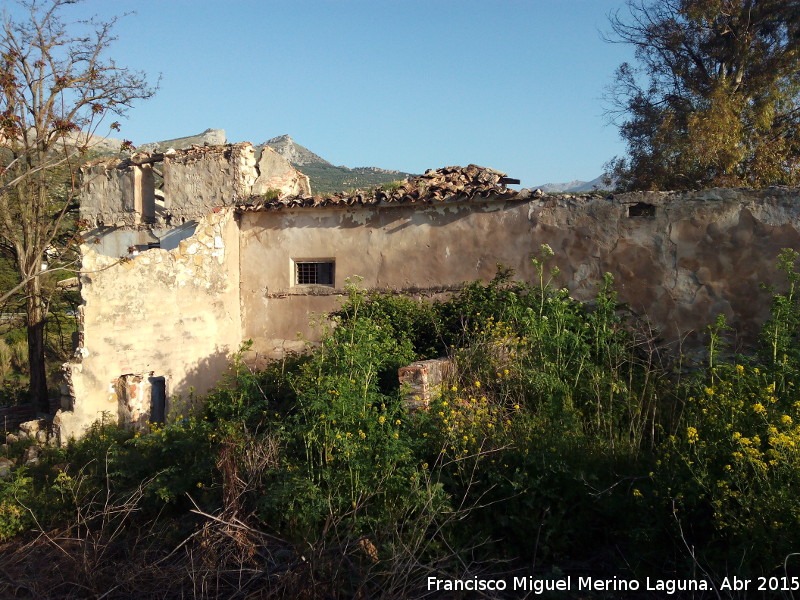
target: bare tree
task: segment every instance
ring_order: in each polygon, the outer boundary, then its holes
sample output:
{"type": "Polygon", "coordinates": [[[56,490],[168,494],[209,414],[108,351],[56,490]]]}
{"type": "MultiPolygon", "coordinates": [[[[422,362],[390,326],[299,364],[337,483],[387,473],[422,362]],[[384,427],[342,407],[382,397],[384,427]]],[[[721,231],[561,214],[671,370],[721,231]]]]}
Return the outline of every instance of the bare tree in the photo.
{"type": "MultiPolygon", "coordinates": [[[[59,243],[68,223],[70,210],[76,206],[78,188],[77,167],[100,138],[96,135],[101,124],[112,115],[122,115],[134,100],[151,97],[155,91],[144,74],[118,65],[106,53],[114,39],[112,31],[117,19],[68,22],[65,18],[76,0],[20,1],[26,18],[15,19],[4,12],[0,45],[0,229],[0,251],[12,260],[19,273],[20,285],[0,296],[0,301],[19,291],[24,294],[30,370],[30,391],[32,400],[40,411],[49,410],[45,365],[44,329],[47,317],[48,299],[42,283],[48,274],[46,258],[59,256],[59,243]]],[[[119,122],[109,123],[109,129],[119,130],[119,122]]]]}

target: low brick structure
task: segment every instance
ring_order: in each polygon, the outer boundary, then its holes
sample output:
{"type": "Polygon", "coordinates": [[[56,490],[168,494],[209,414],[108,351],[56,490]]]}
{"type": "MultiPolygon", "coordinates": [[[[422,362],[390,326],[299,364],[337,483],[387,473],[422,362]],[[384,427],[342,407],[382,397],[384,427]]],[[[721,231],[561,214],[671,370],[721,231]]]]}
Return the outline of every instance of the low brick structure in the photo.
{"type": "Polygon", "coordinates": [[[427,409],[432,399],[441,392],[442,388],[454,374],[454,365],[452,359],[441,358],[415,362],[399,369],[398,374],[405,405],[412,410],[427,409]]]}

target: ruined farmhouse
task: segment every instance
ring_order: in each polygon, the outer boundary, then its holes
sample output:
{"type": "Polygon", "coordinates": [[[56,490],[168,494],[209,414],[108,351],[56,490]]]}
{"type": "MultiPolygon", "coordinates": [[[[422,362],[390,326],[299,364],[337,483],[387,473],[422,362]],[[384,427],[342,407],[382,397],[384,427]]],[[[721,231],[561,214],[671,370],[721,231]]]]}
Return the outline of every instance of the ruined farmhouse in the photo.
{"type": "Polygon", "coordinates": [[[322,197],[310,195],[307,178],[267,147],[258,155],[247,143],[135,154],[128,159],[100,160],[85,166],[81,217],[88,226],[82,251],[80,330],[75,359],[65,367],[67,383],[55,424],[62,440],[79,434],[105,412],[133,425],[160,419],[216,384],[245,340],[253,340],[249,358],[278,356],[301,347],[313,334],[308,317],[336,309],[347,278],[358,276],[365,287],[426,298],[461,287],[465,282],[494,277],[498,263],[513,268],[522,279],[534,277],[530,257],[545,243],[553,249],[562,284],[578,299],[591,300],[605,271],[614,275],[620,300],[659,331],[663,340],[674,348],[697,346],[716,314],[725,314],[745,337],[754,335],[767,315],[769,295],[758,286],[781,281],[773,266],[782,247],[800,248],[800,191],[796,189],[718,189],[677,193],[659,192],[612,195],[556,196],[509,188],[504,173],[474,165],[439,169],[384,190],[322,197]]]}

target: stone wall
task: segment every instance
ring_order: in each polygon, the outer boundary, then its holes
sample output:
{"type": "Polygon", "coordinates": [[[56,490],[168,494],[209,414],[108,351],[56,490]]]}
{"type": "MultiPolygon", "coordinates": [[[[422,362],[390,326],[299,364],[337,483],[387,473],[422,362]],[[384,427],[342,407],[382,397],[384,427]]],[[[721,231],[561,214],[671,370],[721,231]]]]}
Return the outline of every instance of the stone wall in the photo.
{"type": "Polygon", "coordinates": [[[138,165],[126,160],[111,159],[89,164],[82,168],[83,188],[80,212],[82,219],[101,226],[131,227],[155,221],[155,200],[152,164],[138,165]]]}
{"type": "Polygon", "coordinates": [[[782,247],[800,248],[800,195],[796,189],[765,190],[711,190],[699,192],[622,194],[612,198],[547,196],[523,200],[479,201],[421,205],[389,205],[273,210],[245,213],[241,217],[241,280],[244,337],[255,339],[254,350],[270,357],[300,346],[297,335],[314,340],[315,331],[308,326],[309,316],[336,309],[347,277],[361,276],[364,287],[404,292],[420,297],[459,287],[465,282],[493,277],[498,263],[514,268],[520,278],[531,280],[536,276],[529,259],[546,243],[556,252],[551,262],[563,272],[556,284],[568,287],[576,299],[591,300],[605,271],[614,275],[619,296],[639,318],[648,320],[675,351],[701,349],[707,327],[721,312],[738,328],[737,344],[752,341],[768,313],[769,295],[759,284],[782,286],[782,279],[773,266],[782,247]],[[335,281],[333,286],[302,286],[293,281],[292,261],[322,259],[335,260],[335,281]]]}
{"type": "Polygon", "coordinates": [[[656,192],[621,194],[610,200],[550,199],[531,204],[529,215],[532,238],[549,243],[556,253],[555,260],[564,273],[564,280],[577,298],[590,299],[602,274],[607,271],[614,275],[621,300],[627,303],[635,314],[653,324],[676,352],[681,347],[695,355],[706,339],[705,328],[723,313],[736,329],[735,350],[754,341],[761,326],[769,315],[770,293],[760,287],[762,283],[785,289],[785,277],[774,268],[782,248],[800,249],[800,190],[773,187],[764,190],[716,189],[693,192],[656,192]]]}
{"type": "Polygon", "coordinates": [[[233,206],[251,195],[252,186],[258,178],[253,147],[248,143],[223,146],[203,147],[177,152],[164,156],[164,185],[163,189],[165,210],[178,222],[203,216],[216,207],[233,206]]]}
{"type": "Polygon", "coordinates": [[[254,184],[251,191],[253,195],[261,195],[273,190],[278,190],[289,195],[304,195],[311,194],[310,178],[296,169],[280,154],[268,146],[264,146],[258,159],[257,167],[260,175],[254,184]]]}
{"type": "Polygon", "coordinates": [[[264,148],[258,161],[251,143],[240,143],[220,146],[196,146],[185,150],[161,152],[140,152],[126,159],[104,159],[89,163],[82,168],[83,188],[80,211],[81,218],[91,226],[139,228],[152,226],[173,227],[202,217],[215,208],[237,205],[252,196],[276,189],[281,195],[310,194],[309,179],[269,147],[264,148]]]}
{"type": "Polygon", "coordinates": [[[81,308],[82,338],[77,353],[79,359],[67,365],[70,399],[55,418],[62,440],[81,435],[86,427],[107,412],[113,418],[139,426],[151,419],[151,407],[158,385],[166,398],[165,414],[182,412],[192,393],[201,394],[216,383],[241,343],[238,264],[238,233],[231,209],[219,209],[198,222],[194,235],[182,241],[175,250],[153,248],[131,259],[121,260],[94,252],[91,246],[84,245],[81,284],[83,304],[81,308]]]}

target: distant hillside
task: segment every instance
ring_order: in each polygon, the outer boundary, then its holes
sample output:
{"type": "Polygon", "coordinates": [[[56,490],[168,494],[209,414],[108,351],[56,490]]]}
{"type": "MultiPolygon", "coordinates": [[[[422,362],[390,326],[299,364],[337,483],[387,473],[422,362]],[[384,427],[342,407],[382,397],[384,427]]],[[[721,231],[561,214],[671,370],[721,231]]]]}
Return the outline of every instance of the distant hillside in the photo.
{"type": "Polygon", "coordinates": [[[601,175],[590,181],[575,180],[563,183],[548,183],[536,186],[532,189],[540,189],[546,193],[572,193],[587,192],[599,190],[608,190],[614,188],[614,183],[608,184],[604,183],[605,175],[601,175]]]}
{"type": "Polygon", "coordinates": [[[222,129],[212,129],[210,128],[201,133],[191,136],[143,144],[136,148],[140,151],[164,151],[170,148],[177,149],[189,148],[192,144],[201,145],[221,145],[226,143],[226,132],[222,129]]]}
{"type": "MultiPolygon", "coordinates": [[[[220,145],[226,143],[226,135],[223,129],[208,129],[200,134],[179,138],[142,144],[136,147],[136,151],[164,151],[170,148],[178,150],[188,148],[192,145],[220,145]]],[[[103,156],[119,154],[124,140],[112,138],[105,138],[98,136],[91,136],[90,145],[91,150],[96,154],[103,156]]]]}
{"type": "Polygon", "coordinates": [[[313,194],[325,194],[349,190],[355,188],[367,188],[406,178],[414,175],[400,171],[380,169],[376,167],[362,167],[350,168],[343,166],[335,166],[304,147],[298,144],[289,135],[281,135],[265,142],[260,146],[269,146],[282,155],[296,168],[309,176],[313,194]]]}
{"type": "MultiPolygon", "coordinates": [[[[104,155],[119,153],[124,140],[90,134],[88,137],[88,147],[91,153],[95,155],[104,155]]],[[[87,144],[87,134],[84,132],[73,132],[68,136],[69,141],[74,144],[78,144],[82,145],[87,144]]]]}

